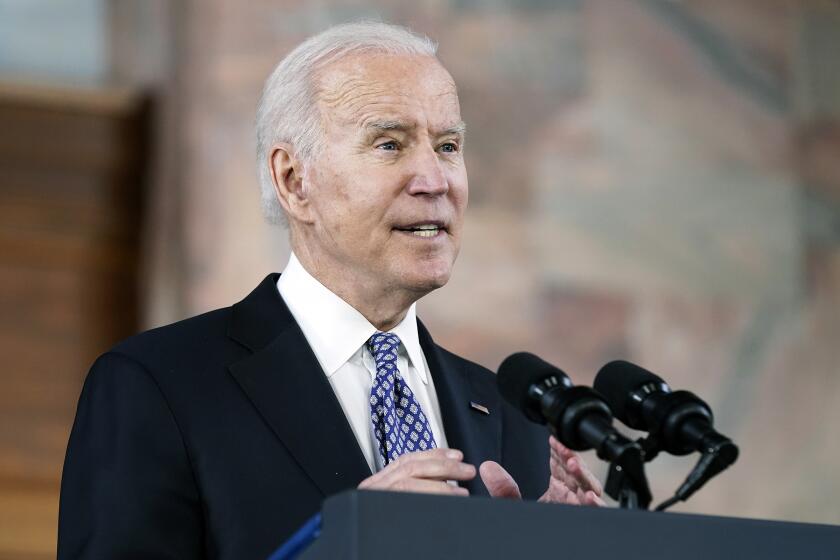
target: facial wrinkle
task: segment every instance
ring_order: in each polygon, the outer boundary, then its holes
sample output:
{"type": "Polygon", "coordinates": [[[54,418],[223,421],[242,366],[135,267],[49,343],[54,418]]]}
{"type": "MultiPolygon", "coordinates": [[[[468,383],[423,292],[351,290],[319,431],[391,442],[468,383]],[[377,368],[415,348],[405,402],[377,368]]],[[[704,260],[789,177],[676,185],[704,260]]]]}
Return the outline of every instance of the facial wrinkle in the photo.
{"type": "Polygon", "coordinates": [[[395,88],[391,88],[381,82],[373,81],[366,77],[353,76],[342,80],[336,85],[321,88],[319,98],[321,102],[329,109],[345,109],[352,113],[356,113],[360,107],[373,98],[385,103],[401,98],[405,98],[409,96],[395,88]]]}
{"type": "Polygon", "coordinates": [[[340,105],[344,103],[346,98],[352,95],[355,90],[370,84],[369,80],[356,76],[350,76],[333,85],[319,87],[317,92],[320,100],[327,106],[332,108],[340,105]]]}
{"type": "MultiPolygon", "coordinates": [[[[456,86],[450,75],[441,68],[442,72],[432,70],[427,74],[431,80],[420,87],[420,91],[405,91],[401,73],[388,72],[394,68],[390,66],[381,80],[371,74],[361,65],[350,64],[350,68],[342,68],[337,72],[331,72],[327,69],[322,73],[319,90],[319,102],[323,104],[322,115],[330,121],[351,124],[364,128],[367,121],[388,118],[407,121],[417,126],[426,121],[426,114],[435,113],[434,101],[449,98],[444,104],[460,119],[456,86]],[[418,105],[418,94],[433,103],[422,102],[418,105]]],[[[446,128],[441,125],[435,128],[446,128]]]]}

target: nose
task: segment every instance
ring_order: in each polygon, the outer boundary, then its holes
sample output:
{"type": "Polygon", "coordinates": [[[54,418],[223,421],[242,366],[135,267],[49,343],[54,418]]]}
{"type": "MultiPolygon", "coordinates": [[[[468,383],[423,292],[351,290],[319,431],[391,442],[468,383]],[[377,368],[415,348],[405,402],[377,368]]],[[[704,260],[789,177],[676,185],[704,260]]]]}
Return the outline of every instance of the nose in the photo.
{"type": "Polygon", "coordinates": [[[440,196],[446,194],[449,189],[448,181],[438,153],[430,145],[419,150],[414,159],[412,174],[407,186],[408,194],[419,196],[440,196]]]}

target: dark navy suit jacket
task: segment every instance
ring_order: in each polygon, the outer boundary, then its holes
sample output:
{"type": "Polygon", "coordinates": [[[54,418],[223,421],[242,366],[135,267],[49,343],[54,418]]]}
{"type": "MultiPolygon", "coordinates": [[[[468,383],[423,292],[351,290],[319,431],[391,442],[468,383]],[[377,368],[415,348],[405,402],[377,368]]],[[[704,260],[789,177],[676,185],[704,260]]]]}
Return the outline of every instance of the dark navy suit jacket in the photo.
{"type": "MultiPolygon", "coordinates": [[[[268,276],[250,295],[236,305],[137,335],[115,346],[95,362],[84,385],[69,443],[63,472],[59,521],[58,558],[181,559],[205,558],[236,559],[265,558],[317,510],[326,496],[354,487],[371,473],[340,405],[313,352],[276,289],[277,274],[268,276]]],[[[525,498],[536,498],[546,489],[549,474],[547,431],[531,423],[500,399],[492,372],[436,346],[423,324],[418,324],[420,339],[438,395],[448,445],[463,450],[466,461],[476,465],[488,459],[501,463],[516,479],[525,498]],[[488,407],[489,416],[470,407],[471,401],[488,407]]],[[[479,477],[465,484],[472,496],[488,495],[479,477]]]]}

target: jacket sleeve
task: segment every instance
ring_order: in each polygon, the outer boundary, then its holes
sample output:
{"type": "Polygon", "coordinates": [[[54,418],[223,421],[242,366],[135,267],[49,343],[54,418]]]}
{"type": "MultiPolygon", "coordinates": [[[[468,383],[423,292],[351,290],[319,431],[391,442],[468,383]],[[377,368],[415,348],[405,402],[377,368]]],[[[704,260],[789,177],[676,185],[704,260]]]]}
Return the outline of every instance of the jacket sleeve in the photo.
{"type": "Polygon", "coordinates": [[[68,446],[61,483],[58,544],[58,559],[188,559],[203,557],[203,534],[201,501],[185,444],[175,417],[157,383],[142,365],[128,356],[112,352],[102,356],[95,362],[84,384],[68,446]]]}

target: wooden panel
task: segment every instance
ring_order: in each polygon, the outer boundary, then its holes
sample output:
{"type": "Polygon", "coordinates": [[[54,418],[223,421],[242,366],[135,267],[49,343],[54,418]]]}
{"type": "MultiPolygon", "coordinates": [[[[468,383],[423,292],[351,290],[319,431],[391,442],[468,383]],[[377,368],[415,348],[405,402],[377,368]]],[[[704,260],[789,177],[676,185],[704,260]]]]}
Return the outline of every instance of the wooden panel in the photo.
{"type": "Polygon", "coordinates": [[[52,89],[15,87],[0,84],[0,352],[4,357],[4,367],[0,372],[0,513],[0,558],[46,558],[55,556],[58,490],[66,442],[85,371],[97,354],[136,329],[137,316],[136,287],[140,232],[147,105],[140,96],[124,91],[64,91],[52,89]]]}

